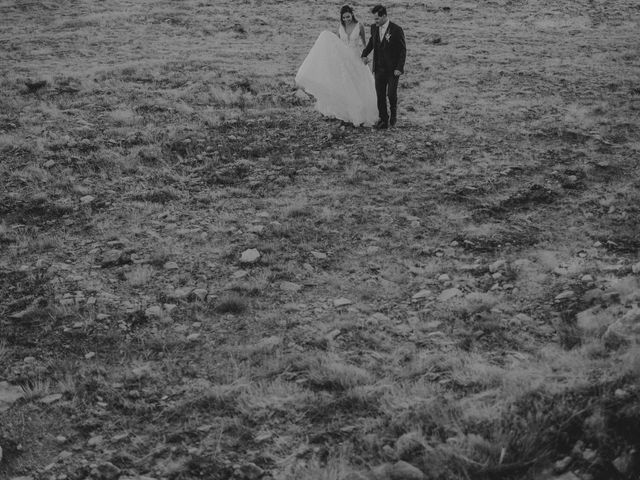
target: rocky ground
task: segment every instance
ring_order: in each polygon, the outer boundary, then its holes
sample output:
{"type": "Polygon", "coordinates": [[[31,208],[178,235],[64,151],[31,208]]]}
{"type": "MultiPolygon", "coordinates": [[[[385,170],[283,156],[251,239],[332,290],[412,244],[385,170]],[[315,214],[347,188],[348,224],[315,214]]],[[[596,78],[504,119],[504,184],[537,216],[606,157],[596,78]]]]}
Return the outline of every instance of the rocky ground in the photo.
{"type": "Polygon", "coordinates": [[[336,7],[305,2],[247,1],[239,8],[235,2],[107,2],[0,3],[0,13],[8,20],[1,60],[11,68],[1,73],[0,152],[0,477],[12,479],[454,479],[481,478],[632,479],[638,476],[640,269],[638,150],[638,7],[630,2],[397,2],[390,13],[406,29],[409,46],[408,71],[400,89],[400,127],[381,133],[318,116],[311,100],[291,83],[296,70],[322,25],[333,27],[336,7]]]}

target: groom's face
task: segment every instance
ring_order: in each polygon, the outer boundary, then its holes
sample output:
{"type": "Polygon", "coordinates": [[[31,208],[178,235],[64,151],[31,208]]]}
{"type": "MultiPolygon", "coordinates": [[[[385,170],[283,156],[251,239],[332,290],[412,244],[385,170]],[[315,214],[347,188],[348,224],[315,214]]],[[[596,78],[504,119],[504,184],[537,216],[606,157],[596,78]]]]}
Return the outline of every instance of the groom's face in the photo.
{"type": "Polygon", "coordinates": [[[387,20],[387,14],[380,16],[376,13],[374,14],[373,15],[373,20],[375,24],[379,27],[381,27],[387,20]]]}

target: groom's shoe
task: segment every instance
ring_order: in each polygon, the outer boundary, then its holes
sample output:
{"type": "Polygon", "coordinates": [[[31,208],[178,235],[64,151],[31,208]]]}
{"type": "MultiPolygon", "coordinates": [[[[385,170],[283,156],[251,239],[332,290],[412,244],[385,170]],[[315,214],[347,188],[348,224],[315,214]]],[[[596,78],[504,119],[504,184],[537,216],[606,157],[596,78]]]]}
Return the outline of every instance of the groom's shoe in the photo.
{"type": "Polygon", "coordinates": [[[389,123],[391,127],[395,127],[397,122],[397,119],[395,115],[393,115],[390,117],[390,121],[389,123]]]}
{"type": "Polygon", "coordinates": [[[375,124],[375,128],[379,130],[388,128],[388,126],[387,122],[383,120],[380,120],[375,124]]]}

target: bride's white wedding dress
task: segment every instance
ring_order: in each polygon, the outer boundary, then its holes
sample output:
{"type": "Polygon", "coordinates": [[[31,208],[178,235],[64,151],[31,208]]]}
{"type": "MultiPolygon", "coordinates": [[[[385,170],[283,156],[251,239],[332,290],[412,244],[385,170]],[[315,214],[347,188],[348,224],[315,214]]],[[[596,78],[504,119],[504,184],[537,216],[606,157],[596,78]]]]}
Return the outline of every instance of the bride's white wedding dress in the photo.
{"type": "Polygon", "coordinates": [[[331,32],[325,30],[321,33],[299,69],[295,78],[296,84],[315,97],[317,101],[315,108],[324,115],[359,125],[371,126],[378,120],[378,116],[374,78],[369,68],[362,62],[360,55],[364,47],[359,35],[360,29],[357,24],[350,37],[340,26],[340,35],[344,41],[331,32]]]}

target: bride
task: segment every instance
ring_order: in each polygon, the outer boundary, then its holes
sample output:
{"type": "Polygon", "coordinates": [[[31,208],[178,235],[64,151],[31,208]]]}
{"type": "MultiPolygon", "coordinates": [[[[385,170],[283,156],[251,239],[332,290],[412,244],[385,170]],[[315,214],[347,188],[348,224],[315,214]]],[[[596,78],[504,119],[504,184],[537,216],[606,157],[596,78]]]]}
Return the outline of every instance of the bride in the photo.
{"type": "Polygon", "coordinates": [[[378,116],[374,79],[371,72],[361,59],[361,53],[365,46],[365,29],[356,19],[351,7],[345,4],[340,11],[341,20],[337,36],[330,31],[323,31],[318,38],[299,69],[295,78],[296,84],[314,96],[317,100],[315,108],[324,115],[352,123],[357,126],[361,125],[370,126],[376,123],[378,116]]]}

